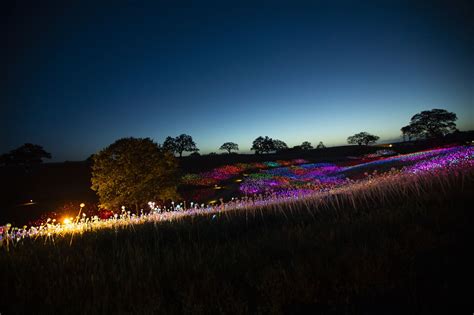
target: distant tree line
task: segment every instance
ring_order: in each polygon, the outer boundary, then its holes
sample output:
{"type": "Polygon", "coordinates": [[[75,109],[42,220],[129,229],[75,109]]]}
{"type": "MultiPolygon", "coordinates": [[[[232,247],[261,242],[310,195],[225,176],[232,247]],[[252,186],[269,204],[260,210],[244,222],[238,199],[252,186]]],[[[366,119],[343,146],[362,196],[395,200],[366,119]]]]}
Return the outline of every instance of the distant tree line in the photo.
{"type": "MultiPolygon", "coordinates": [[[[456,114],[443,109],[432,109],[415,114],[411,119],[408,125],[401,128],[401,131],[404,141],[439,138],[458,131],[455,122],[458,119],[456,114]]],[[[43,162],[43,159],[51,159],[51,154],[45,151],[41,146],[29,143],[23,145],[7,153],[0,155],[0,165],[7,166],[14,165],[28,168],[43,162]]],[[[161,148],[173,154],[182,157],[184,152],[190,152],[192,156],[199,155],[197,146],[192,137],[186,134],[182,134],[175,137],[167,136],[161,148]]],[[[273,139],[267,136],[259,136],[253,141],[251,150],[258,154],[277,152],[290,149],[284,141],[277,139],[273,139]]],[[[379,140],[379,136],[371,134],[367,132],[360,132],[347,138],[349,144],[365,145],[374,144],[379,140]]],[[[239,150],[239,144],[232,142],[225,142],[219,148],[219,150],[225,151],[229,154],[239,150]]],[[[294,146],[292,150],[309,150],[314,149],[310,142],[305,141],[298,145],[294,146]]],[[[325,146],[321,140],[315,149],[323,149],[325,146]]],[[[215,155],[215,151],[208,154],[215,155]]]]}
{"type": "MultiPolygon", "coordinates": [[[[453,132],[457,131],[455,122],[457,118],[456,114],[442,109],[435,109],[428,111],[423,111],[413,116],[409,124],[401,128],[402,135],[404,140],[438,138],[453,132]]],[[[273,139],[267,136],[259,136],[253,141],[251,149],[256,154],[261,154],[275,152],[279,152],[290,149],[284,141],[277,139],[273,139]]],[[[176,138],[168,137],[165,141],[163,147],[177,154],[181,157],[183,152],[192,152],[196,155],[198,150],[191,136],[183,135],[176,138]]],[[[355,134],[347,138],[348,144],[366,145],[375,144],[381,137],[364,131],[355,134]]],[[[229,154],[239,150],[238,144],[233,142],[226,142],[218,149],[225,151],[229,154]]],[[[292,150],[310,150],[314,148],[309,141],[305,141],[298,145],[294,146],[292,150]]],[[[315,149],[322,149],[327,148],[321,140],[315,149]]],[[[210,156],[217,153],[211,152],[210,156]]]]}
{"type": "MultiPolygon", "coordinates": [[[[401,130],[403,141],[434,139],[443,137],[447,135],[458,131],[455,122],[458,119],[456,114],[443,109],[433,109],[431,110],[423,111],[412,116],[409,124],[401,128],[401,130]]],[[[366,132],[362,132],[349,137],[347,140],[349,144],[367,145],[375,143],[379,138],[378,136],[372,135],[366,132]]]]}

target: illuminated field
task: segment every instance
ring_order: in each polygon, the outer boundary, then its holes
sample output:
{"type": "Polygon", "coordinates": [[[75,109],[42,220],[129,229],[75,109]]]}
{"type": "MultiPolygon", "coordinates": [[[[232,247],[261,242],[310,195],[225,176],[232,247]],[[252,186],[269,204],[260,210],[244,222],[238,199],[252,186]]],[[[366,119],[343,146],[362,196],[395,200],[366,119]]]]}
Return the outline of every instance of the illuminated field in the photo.
{"type": "Polygon", "coordinates": [[[87,216],[69,216],[27,229],[2,226],[2,247],[0,251],[0,276],[5,284],[1,290],[0,308],[11,313],[30,313],[33,304],[37,313],[95,313],[117,314],[128,313],[193,314],[222,313],[231,314],[299,312],[304,307],[333,310],[337,313],[364,313],[368,305],[384,305],[375,313],[383,313],[388,303],[396,313],[449,313],[451,307],[471,309],[468,286],[473,262],[468,255],[473,218],[474,159],[472,146],[437,149],[413,154],[355,160],[337,165],[292,165],[251,171],[238,182],[232,176],[229,180],[239,187],[259,174],[287,176],[289,182],[306,180],[313,183],[313,189],[296,185],[275,185],[263,192],[213,204],[179,203],[166,208],[150,201],[147,213],[136,215],[125,209],[108,219],[87,216]],[[348,177],[328,186],[317,186],[316,179],[343,174],[348,177]],[[438,305],[432,303],[434,297],[440,297],[438,305]]]}
{"type": "Polygon", "coordinates": [[[214,202],[207,204],[190,202],[173,204],[169,207],[161,207],[150,201],[149,210],[137,216],[124,208],[107,219],[101,219],[97,216],[89,217],[80,213],[75,217],[67,217],[59,221],[49,219],[39,226],[18,228],[8,224],[0,228],[0,246],[9,249],[16,246],[26,239],[34,239],[46,243],[52,242],[59,237],[69,237],[72,243],[75,235],[105,229],[117,229],[145,223],[154,223],[177,220],[185,217],[211,214],[213,218],[229,211],[247,211],[259,208],[284,207],[287,203],[309,202],[313,203],[333,201],[332,196],[342,196],[354,198],[358,192],[375,188],[380,191],[399,189],[405,186],[417,190],[417,181],[438,179],[448,175],[470,173],[474,164],[474,147],[456,146],[458,147],[442,148],[409,154],[386,157],[380,157],[376,160],[344,166],[327,163],[309,164],[302,160],[269,163],[247,166],[239,165],[222,167],[207,173],[185,177],[188,181],[200,179],[201,185],[217,185],[223,180],[229,180],[247,170],[252,169],[257,171],[236,181],[244,195],[226,202],[214,202]]]}

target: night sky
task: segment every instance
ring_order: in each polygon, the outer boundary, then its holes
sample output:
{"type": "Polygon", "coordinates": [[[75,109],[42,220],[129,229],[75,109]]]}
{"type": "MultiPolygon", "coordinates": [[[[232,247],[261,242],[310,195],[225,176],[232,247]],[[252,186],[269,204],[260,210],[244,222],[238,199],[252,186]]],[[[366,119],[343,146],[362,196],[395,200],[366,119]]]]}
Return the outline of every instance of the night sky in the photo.
{"type": "Polygon", "coordinates": [[[230,5],[231,1],[202,2],[166,1],[145,5],[138,1],[115,1],[115,6],[83,1],[34,2],[10,1],[12,7],[3,7],[2,73],[0,154],[28,142],[39,144],[53,154],[53,161],[81,160],[122,137],[150,137],[161,144],[168,137],[186,133],[192,135],[202,153],[217,152],[220,145],[227,141],[237,142],[242,152],[248,152],[252,142],[258,135],[281,139],[291,147],[306,140],[316,144],[322,140],[327,146],[345,144],[348,136],[361,131],[373,132],[387,142],[399,138],[401,127],[407,124],[412,115],[422,110],[441,108],[458,113],[458,128],[462,130],[474,129],[474,54],[473,9],[469,2],[436,2],[392,1],[385,4],[335,1],[305,3],[292,1],[280,4],[275,1],[230,5]]]}

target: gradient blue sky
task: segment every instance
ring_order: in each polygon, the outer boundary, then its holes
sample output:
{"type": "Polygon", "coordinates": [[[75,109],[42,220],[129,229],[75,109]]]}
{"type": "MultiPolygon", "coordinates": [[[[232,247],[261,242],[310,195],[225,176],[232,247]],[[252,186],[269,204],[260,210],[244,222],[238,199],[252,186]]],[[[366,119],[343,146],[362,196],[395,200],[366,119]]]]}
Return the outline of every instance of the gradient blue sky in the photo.
{"type": "Polygon", "coordinates": [[[468,2],[416,1],[366,2],[357,1],[297,2],[247,2],[234,5],[211,2],[162,1],[151,5],[138,1],[118,1],[112,6],[80,1],[75,6],[66,1],[36,1],[15,3],[4,11],[5,49],[1,52],[6,84],[1,95],[1,125],[0,154],[27,142],[40,144],[53,155],[54,161],[82,159],[122,137],[150,137],[161,143],[167,135],[191,134],[203,153],[216,151],[224,141],[238,142],[242,153],[248,151],[253,140],[260,135],[281,139],[291,147],[307,140],[315,144],[322,140],[326,145],[344,144],[348,136],[363,130],[379,135],[383,141],[399,138],[401,127],[407,124],[413,114],[425,109],[444,108],[457,113],[459,130],[474,129],[473,99],[474,81],[472,4],[468,2]]]}

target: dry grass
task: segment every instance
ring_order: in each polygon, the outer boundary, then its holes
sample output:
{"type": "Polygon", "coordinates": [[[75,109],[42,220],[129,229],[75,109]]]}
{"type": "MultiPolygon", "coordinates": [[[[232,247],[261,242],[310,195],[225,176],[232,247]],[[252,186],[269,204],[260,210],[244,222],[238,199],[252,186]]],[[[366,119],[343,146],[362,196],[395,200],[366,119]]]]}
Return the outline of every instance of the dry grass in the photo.
{"type": "Polygon", "coordinates": [[[471,312],[473,308],[468,289],[473,262],[469,254],[473,215],[470,208],[473,201],[474,175],[471,170],[461,173],[413,176],[403,181],[380,180],[370,185],[361,185],[350,191],[341,190],[329,195],[269,206],[223,212],[215,217],[202,215],[159,224],[142,224],[114,230],[102,230],[77,236],[71,246],[68,238],[59,238],[45,247],[41,241],[27,240],[21,246],[0,254],[0,274],[3,284],[0,293],[0,312],[5,313],[131,313],[231,313],[335,313],[415,313],[452,312],[454,308],[462,307],[471,312]]]}

